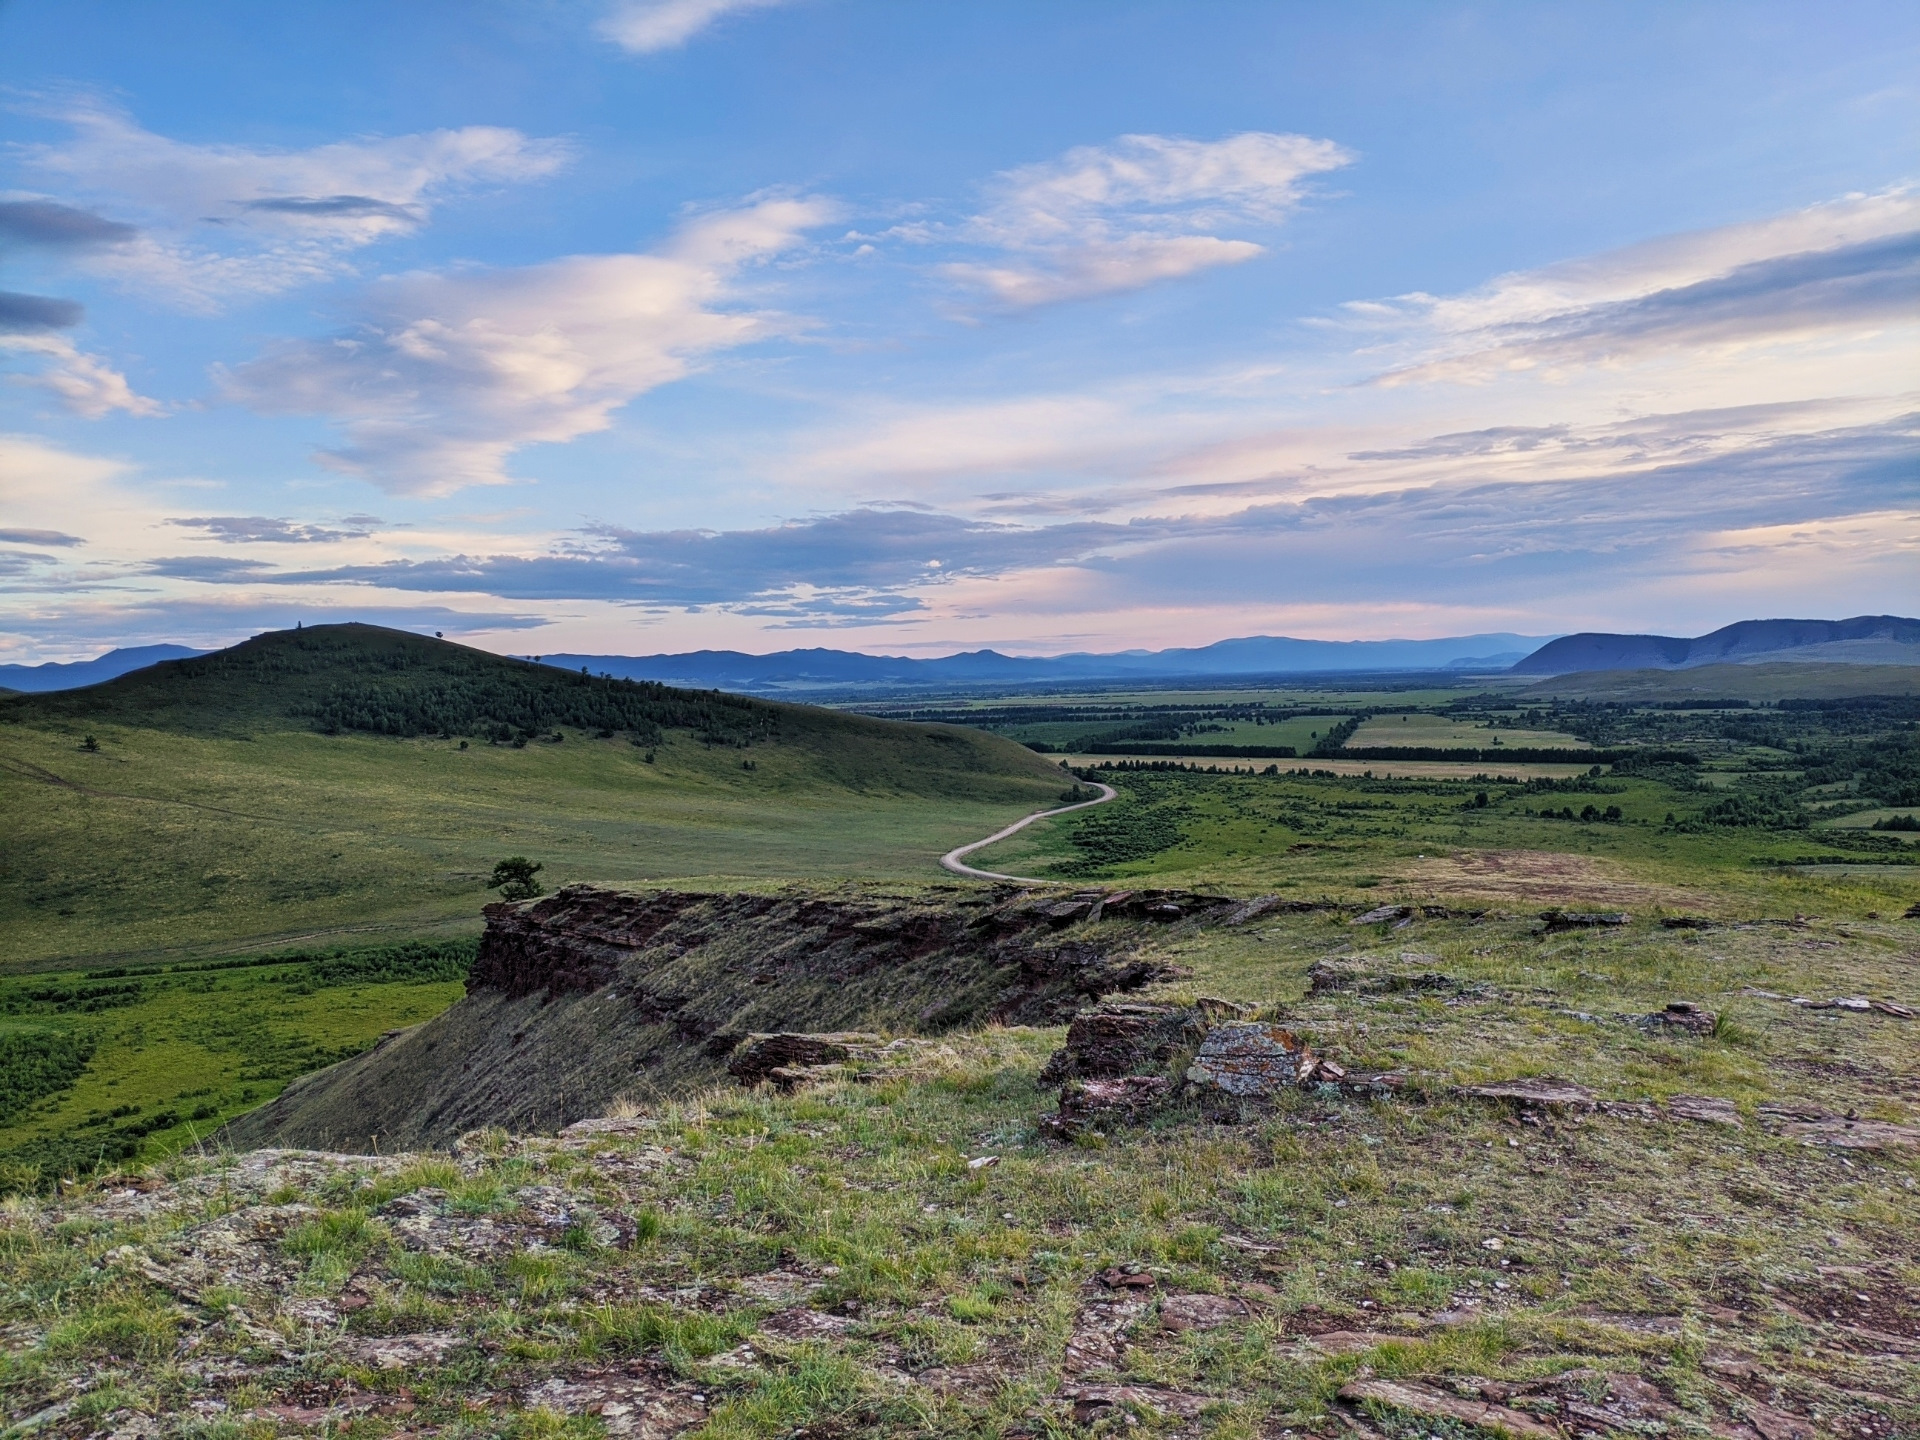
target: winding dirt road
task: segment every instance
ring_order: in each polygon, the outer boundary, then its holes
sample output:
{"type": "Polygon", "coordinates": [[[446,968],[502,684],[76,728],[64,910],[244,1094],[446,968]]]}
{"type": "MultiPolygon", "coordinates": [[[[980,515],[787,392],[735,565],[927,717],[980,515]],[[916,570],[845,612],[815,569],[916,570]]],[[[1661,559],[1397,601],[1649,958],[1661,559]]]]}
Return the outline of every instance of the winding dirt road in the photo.
{"type": "Polygon", "coordinates": [[[1012,882],[1022,884],[1046,884],[1051,882],[1031,877],[1023,877],[983,870],[964,864],[967,855],[1005,839],[1038,820],[1102,804],[1118,798],[1114,787],[1098,782],[1088,782],[1103,792],[1095,799],[1033,813],[982,839],[956,848],[941,857],[939,864],[950,872],[972,878],[1012,882]]]}

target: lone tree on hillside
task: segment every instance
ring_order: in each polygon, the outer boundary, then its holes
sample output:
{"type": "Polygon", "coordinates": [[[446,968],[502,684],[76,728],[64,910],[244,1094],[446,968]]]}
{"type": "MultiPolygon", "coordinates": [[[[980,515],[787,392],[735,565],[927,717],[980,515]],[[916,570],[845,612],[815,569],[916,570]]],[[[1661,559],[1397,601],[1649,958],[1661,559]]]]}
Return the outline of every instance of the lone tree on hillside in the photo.
{"type": "Polygon", "coordinates": [[[496,863],[487,888],[500,890],[503,899],[511,901],[530,899],[543,893],[543,888],[534,878],[544,866],[523,856],[513,856],[496,863]]]}

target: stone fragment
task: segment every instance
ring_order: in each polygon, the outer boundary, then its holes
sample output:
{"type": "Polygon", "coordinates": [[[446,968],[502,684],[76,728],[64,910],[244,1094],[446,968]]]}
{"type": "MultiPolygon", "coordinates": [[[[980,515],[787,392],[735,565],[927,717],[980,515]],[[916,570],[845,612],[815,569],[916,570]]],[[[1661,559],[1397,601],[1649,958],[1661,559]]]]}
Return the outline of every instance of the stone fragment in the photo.
{"type": "Polygon", "coordinates": [[[1920,1129],[1872,1120],[1834,1118],[1810,1121],[1790,1122],[1784,1125],[1782,1133],[1807,1145],[1871,1151],[1920,1147],[1920,1129]]]}
{"type": "Polygon", "coordinates": [[[1354,925],[1362,925],[1409,918],[1414,914],[1413,907],[1395,904],[1381,906],[1366,912],[1349,922],[1354,925]]]}
{"type": "Polygon", "coordinates": [[[1095,1277],[1099,1284],[1111,1290],[1146,1290],[1154,1288],[1157,1282],[1153,1276],[1138,1265],[1114,1266],[1095,1277]]]}
{"type": "Polygon", "coordinates": [[[1666,1101],[1666,1110],[1674,1117],[1696,1122],[1737,1127],[1741,1123],[1739,1113],[1732,1102],[1721,1098],[1684,1095],[1673,1095],[1666,1101]]]}
{"type": "Polygon", "coordinates": [[[1185,1077],[1200,1092],[1245,1099],[1268,1097],[1311,1081],[1318,1062],[1303,1040],[1291,1032],[1273,1023],[1240,1021],[1218,1024],[1209,1031],[1185,1077]]]}
{"type": "Polygon", "coordinates": [[[1161,1327],[1168,1332],[1177,1333],[1212,1330],[1243,1318],[1251,1312],[1245,1302],[1232,1297],[1206,1294],[1169,1295],[1162,1302],[1160,1316],[1161,1327]]]}
{"type": "Polygon", "coordinates": [[[1516,1410],[1483,1401],[1464,1399],[1415,1382],[1368,1379],[1351,1382],[1338,1392],[1341,1399],[1355,1405],[1370,1402],[1436,1420],[1452,1420],[1504,1433],[1522,1440],[1562,1440],[1560,1431],[1516,1410]]]}
{"type": "Polygon", "coordinates": [[[1134,1123],[1144,1119],[1167,1097],[1172,1085],[1167,1077],[1134,1075],[1070,1082],[1062,1092],[1057,1113],[1041,1117],[1039,1124],[1042,1132],[1066,1141],[1110,1125],[1134,1123]]]}
{"type": "Polygon", "coordinates": [[[1660,1011],[1646,1016],[1641,1023],[1651,1028],[1677,1031],[1697,1036],[1711,1036],[1718,1019],[1717,1014],[1689,1001],[1670,1002],[1660,1011]]]}
{"type": "Polygon", "coordinates": [[[1191,1419],[1197,1417],[1211,1401],[1207,1397],[1188,1394],[1156,1386],[1134,1385],[1092,1385],[1069,1388],[1062,1395],[1072,1403],[1075,1422],[1082,1425],[1090,1425],[1118,1410],[1138,1408],[1163,1416],[1191,1419]]]}
{"type": "Polygon", "coordinates": [[[1798,1417],[1760,1403],[1749,1401],[1747,1407],[1747,1423],[1765,1440],[1817,1440],[1819,1433],[1812,1424],[1798,1417]]]}
{"type": "Polygon", "coordinates": [[[1536,1077],[1520,1080],[1462,1087],[1460,1093],[1471,1097],[1507,1103],[1523,1111],[1548,1111],[1581,1112],[1594,1110],[1597,1102],[1593,1093],[1573,1082],[1553,1077],[1536,1077]]]}
{"type": "Polygon", "coordinates": [[[1227,926],[1239,926],[1273,908],[1279,901],[1279,896],[1270,894],[1251,899],[1235,907],[1224,919],[1221,923],[1227,926]]]}

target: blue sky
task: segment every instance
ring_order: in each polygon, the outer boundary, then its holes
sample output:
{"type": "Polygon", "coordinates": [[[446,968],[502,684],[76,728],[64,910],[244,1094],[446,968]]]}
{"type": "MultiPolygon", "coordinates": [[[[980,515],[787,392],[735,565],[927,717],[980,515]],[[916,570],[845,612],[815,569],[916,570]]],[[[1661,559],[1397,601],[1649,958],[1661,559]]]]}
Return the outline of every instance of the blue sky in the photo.
{"type": "Polygon", "coordinates": [[[1194,644],[1254,632],[1357,639],[1601,628],[1697,633],[1742,617],[1920,610],[1920,13],[1889,5],[866,3],[861,0],[604,0],[291,6],[0,1],[0,475],[0,659],[65,659],[156,639],[223,644],[270,626],[355,617],[436,630],[500,650],[618,652],[815,645],[924,654],[988,645],[1019,653],[1194,644]]]}

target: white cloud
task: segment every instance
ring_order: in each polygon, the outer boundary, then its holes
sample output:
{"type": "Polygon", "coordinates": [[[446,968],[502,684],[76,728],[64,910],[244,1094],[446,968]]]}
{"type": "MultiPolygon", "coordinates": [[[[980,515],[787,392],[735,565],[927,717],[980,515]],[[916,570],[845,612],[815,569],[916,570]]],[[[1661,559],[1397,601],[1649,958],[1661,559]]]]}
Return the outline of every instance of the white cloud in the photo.
{"type": "Polygon", "coordinates": [[[992,187],[993,204],[967,222],[967,237],[1011,257],[1004,263],[953,263],[945,273],[1012,309],[1124,291],[1218,266],[1241,263],[1263,252],[1253,240],[1223,238],[1208,232],[1231,227],[1272,227],[1301,202],[1307,178],[1351,163],[1351,154],[1333,142],[1296,135],[1248,132],[1210,143],[1151,135],[1125,135],[1108,147],[1077,147],[1056,160],[1003,173],[992,187]]]}
{"type": "Polygon", "coordinates": [[[727,14],[776,7],[786,0],[627,0],[613,8],[596,27],[603,36],[632,53],[650,53],[677,48],[727,14]]]}
{"type": "Polygon", "coordinates": [[[565,164],[571,151],[563,141],[531,139],[515,130],[482,125],[388,138],[357,138],[299,150],[183,143],[145,130],[123,112],[95,102],[78,102],[46,112],[73,128],[72,138],[60,144],[15,144],[14,156],[37,175],[141,223],[141,234],[80,259],[88,269],[201,308],[215,308],[236,295],[269,294],[345,272],[349,252],[425,225],[434,202],[461,185],[529,181],[551,174],[565,164]]]}
{"type": "Polygon", "coordinates": [[[56,394],[68,409],[88,419],[99,419],[116,410],[147,418],[163,413],[160,404],[133,391],[125,376],[98,357],[80,350],[67,338],[56,335],[0,335],[0,352],[38,357],[47,363],[35,374],[12,377],[22,382],[39,386],[56,394]]]}
{"type": "Polygon", "coordinates": [[[790,323],[761,311],[722,309],[742,268],[797,245],[804,230],[834,218],[833,206],[818,199],[778,198],[694,220],[655,253],[577,256],[519,269],[400,277],[373,288],[365,323],[344,335],[287,344],[236,370],[228,379],[229,396],[262,411],[326,414],[342,426],[347,444],[322,454],[322,462],[398,493],[439,495],[470,485],[506,483],[505,461],[516,450],[533,443],[561,443],[608,427],[611,413],[638,395],[687,374],[702,356],[766,338],[790,323]]]}

